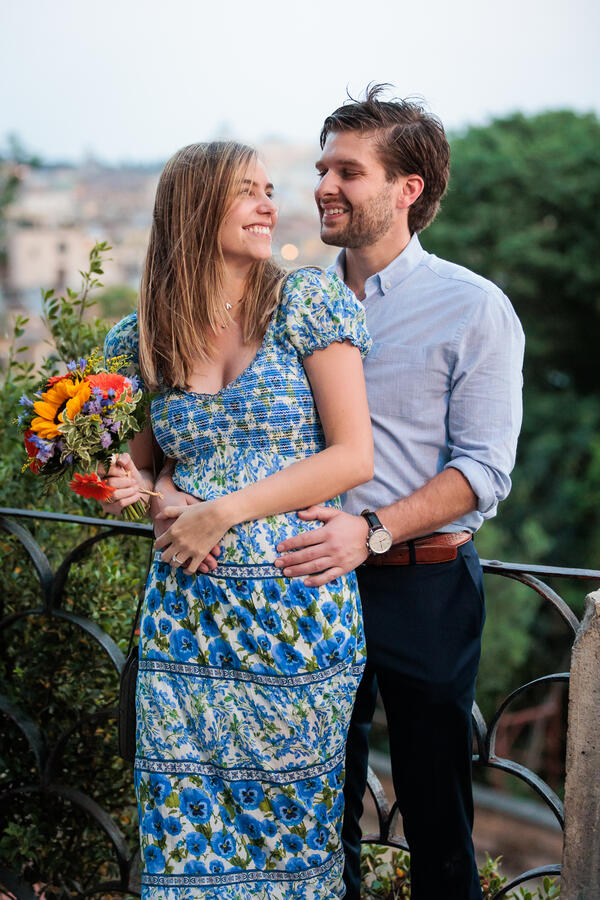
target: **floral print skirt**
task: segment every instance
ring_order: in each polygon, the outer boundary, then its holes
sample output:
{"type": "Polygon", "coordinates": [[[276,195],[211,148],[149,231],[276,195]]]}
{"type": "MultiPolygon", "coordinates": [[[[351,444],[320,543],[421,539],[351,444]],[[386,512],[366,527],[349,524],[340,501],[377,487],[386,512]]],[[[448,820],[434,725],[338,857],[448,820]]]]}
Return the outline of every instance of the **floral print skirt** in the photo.
{"type": "Polygon", "coordinates": [[[161,562],[157,553],[148,583],[141,626],[140,663],[137,691],[137,748],[135,775],[141,830],[143,900],[242,900],[247,897],[271,900],[332,900],[343,896],[341,834],[345,744],[355,694],[364,666],[364,642],[356,580],[353,573],[322,588],[307,588],[300,579],[285,579],[273,565],[221,565],[209,575],[190,576],[161,562]]]}

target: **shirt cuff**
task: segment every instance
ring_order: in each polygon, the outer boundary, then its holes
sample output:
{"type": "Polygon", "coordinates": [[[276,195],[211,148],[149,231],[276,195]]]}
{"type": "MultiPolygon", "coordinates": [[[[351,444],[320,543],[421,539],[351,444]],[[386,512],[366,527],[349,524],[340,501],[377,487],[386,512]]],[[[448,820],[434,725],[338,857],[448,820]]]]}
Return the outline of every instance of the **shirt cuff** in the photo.
{"type": "Polygon", "coordinates": [[[484,466],[480,463],[467,456],[461,456],[448,462],[444,468],[455,468],[459,470],[469,483],[478,500],[477,510],[486,518],[494,516],[498,503],[493,484],[484,466]]]}

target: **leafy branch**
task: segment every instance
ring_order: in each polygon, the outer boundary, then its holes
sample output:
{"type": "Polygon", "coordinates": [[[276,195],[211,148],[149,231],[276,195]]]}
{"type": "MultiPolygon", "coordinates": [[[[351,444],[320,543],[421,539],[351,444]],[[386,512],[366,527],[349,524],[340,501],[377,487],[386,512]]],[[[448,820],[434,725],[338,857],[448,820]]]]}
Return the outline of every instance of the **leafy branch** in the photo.
{"type": "Polygon", "coordinates": [[[48,362],[55,367],[58,362],[67,363],[82,356],[86,356],[93,348],[101,344],[106,330],[106,323],[98,317],[88,322],[85,315],[97,302],[89,296],[92,290],[104,286],[99,278],[103,273],[103,256],[112,249],[106,242],[97,242],[89,253],[89,267],[86,271],[80,270],[82,281],[79,292],[67,287],[64,296],[55,296],[54,290],[42,290],[42,301],[43,319],[51,335],[51,342],[55,349],[50,355],[48,362]]]}

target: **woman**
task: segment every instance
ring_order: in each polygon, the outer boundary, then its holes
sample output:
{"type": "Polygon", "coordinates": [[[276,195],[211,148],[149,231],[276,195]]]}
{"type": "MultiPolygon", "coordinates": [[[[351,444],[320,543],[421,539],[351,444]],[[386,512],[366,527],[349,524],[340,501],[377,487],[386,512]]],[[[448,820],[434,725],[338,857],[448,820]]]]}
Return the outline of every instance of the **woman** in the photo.
{"type": "MultiPolygon", "coordinates": [[[[151,405],[152,430],[165,456],[174,460],[173,480],[179,491],[205,501],[191,505],[168,505],[163,514],[173,522],[156,543],[158,551],[148,579],[141,629],[135,779],[140,815],[144,898],[162,898],[339,898],[343,893],[340,835],[345,737],[355,694],[365,660],[356,581],[352,574],[318,590],[284,577],[274,565],[277,542],[312,525],[300,521],[293,510],[325,500],[372,477],[372,443],[360,355],[369,344],[360,305],[336,277],[308,268],[285,277],[271,259],[271,236],[277,216],[266,171],[253,150],[233,142],[186,146],[169,161],[160,179],[138,313],[115,325],[106,339],[105,356],[131,355],[147,389],[158,392],[151,405]]],[[[108,471],[120,506],[136,501],[151,484],[151,432],[136,437],[129,456],[108,471]]]]}

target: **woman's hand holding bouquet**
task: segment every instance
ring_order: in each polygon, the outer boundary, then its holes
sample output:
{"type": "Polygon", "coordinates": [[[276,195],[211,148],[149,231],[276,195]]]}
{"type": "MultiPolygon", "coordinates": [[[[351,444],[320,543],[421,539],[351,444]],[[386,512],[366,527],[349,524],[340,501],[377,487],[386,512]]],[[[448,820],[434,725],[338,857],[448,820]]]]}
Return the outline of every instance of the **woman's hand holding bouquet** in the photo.
{"type": "Polygon", "coordinates": [[[45,477],[49,485],[67,475],[71,475],[70,488],[79,495],[96,499],[105,504],[112,503],[116,486],[110,486],[103,477],[107,474],[124,479],[124,484],[119,486],[119,499],[114,502],[115,512],[121,508],[125,518],[135,520],[144,516],[146,505],[141,495],[154,495],[137,480],[127,463],[128,456],[118,457],[120,450],[145,424],[147,406],[135,377],[127,378],[116,371],[125,360],[117,357],[105,363],[100,351],[94,351],[89,358],[70,362],[65,373],[44,380],[32,397],[23,395],[19,402],[31,412],[21,417],[27,458],[24,468],[45,477]],[[134,502],[130,502],[134,494],[139,495],[134,502]]]}

